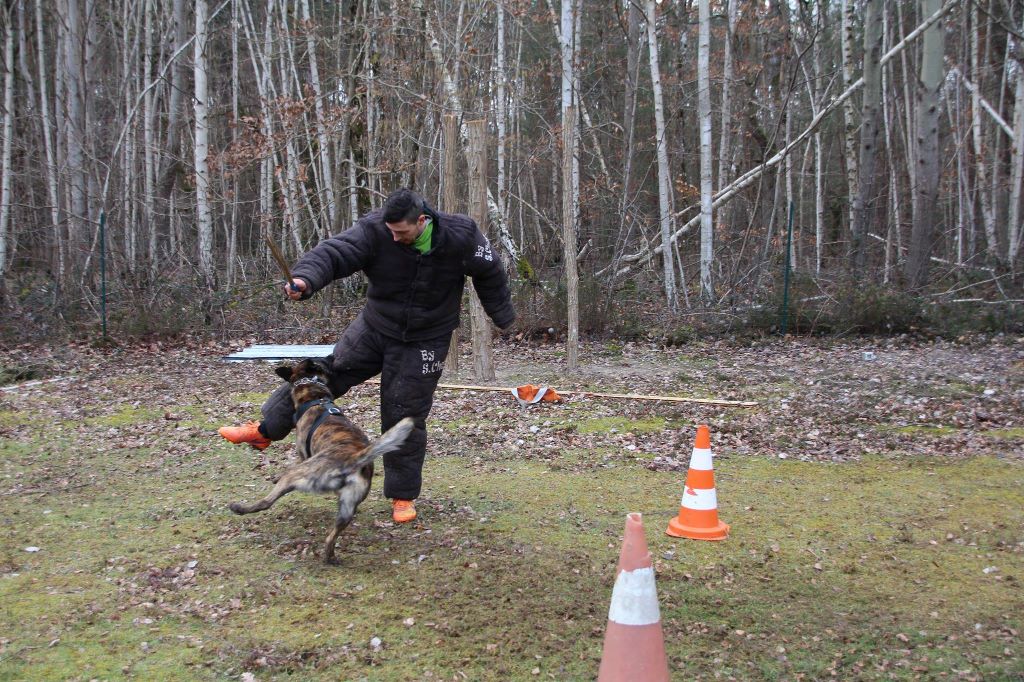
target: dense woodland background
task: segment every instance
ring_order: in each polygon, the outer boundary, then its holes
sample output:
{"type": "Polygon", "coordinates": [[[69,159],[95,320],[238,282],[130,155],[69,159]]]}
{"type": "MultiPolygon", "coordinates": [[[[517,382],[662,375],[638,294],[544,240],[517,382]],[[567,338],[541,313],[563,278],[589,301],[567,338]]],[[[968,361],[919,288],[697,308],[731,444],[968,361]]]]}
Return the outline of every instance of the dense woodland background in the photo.
{"type": "MultiPolygon", "coordinates": [[[[4,7],[0,285],[6,332],[95,330],[105,306],[115,332],[125,335],[236,327],[255,309],[273,316],[280,277],[263,240],[268,234],[292,258],[346,225],[397,186],[417,187],[443,210],[467,212],[468,122],[487,122],[488,231],[510,266],[522,326],[637,334],[681,328],[706,315],[777,327],[786,261],[792,263],[790,331],[904,331],[934,320],[970,320],[975,327],[1020,328],[1021,196],[1024,154],[1024,4],[1018,0],[598,1],[570,0],[340,0],[7,0],[4,7]]],[[[358,279],[333,287],[318,309],[360,300],[358,279]]]]}

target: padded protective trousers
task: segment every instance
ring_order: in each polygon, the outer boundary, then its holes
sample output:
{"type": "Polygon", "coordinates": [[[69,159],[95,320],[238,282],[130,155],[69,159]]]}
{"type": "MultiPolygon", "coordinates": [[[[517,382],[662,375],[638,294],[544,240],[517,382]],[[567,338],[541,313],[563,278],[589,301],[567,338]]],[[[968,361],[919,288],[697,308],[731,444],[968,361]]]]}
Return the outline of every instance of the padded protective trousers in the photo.
{"type": "MultiPolygon", "coordinates": [[[[415,426],[401,449],[383,456],[385,498],[416,499],[420,494],[427,439],[425,425],[449,348],[451,333],[427,341],[405,342],[385,336],[369,327],[360,314],[345,331],[326,360],[333,370],[329,386],[336,399],[353,387],[380,373],[380,408],[382,433],[407,416],[415,419],[415,426]]],[[[285,383],[275,391],[263,405],[261,431],[272,440],[282,440],[293,428],[294,407],[291,398],[291,384],[285,383]]]]}

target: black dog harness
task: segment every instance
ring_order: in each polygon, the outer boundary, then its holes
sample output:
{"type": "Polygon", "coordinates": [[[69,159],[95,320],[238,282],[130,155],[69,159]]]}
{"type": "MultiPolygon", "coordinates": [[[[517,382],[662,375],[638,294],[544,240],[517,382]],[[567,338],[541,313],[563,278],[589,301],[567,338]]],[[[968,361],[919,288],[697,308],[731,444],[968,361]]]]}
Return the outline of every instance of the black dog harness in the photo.
{"type": "MultiPolygon", "coordinates": [[[[324,408],[322,412],[318,415],[308,431],[306,439],[306,453],[308,457],[311,453],[311,440],[314,433],[329,415],[342,415],[343,413],[341,409],[334,405],[333,399],[325,397],[304,402],[296,409],[293,419],[293,424],[297,426],[298,422],[307,411],[316,406],[320,406],[324,408]]],[[[294,383],[293,386],[311,383],[315,383],[325,385],[324,382],[317,377],[306,377],[294,383]]]]}

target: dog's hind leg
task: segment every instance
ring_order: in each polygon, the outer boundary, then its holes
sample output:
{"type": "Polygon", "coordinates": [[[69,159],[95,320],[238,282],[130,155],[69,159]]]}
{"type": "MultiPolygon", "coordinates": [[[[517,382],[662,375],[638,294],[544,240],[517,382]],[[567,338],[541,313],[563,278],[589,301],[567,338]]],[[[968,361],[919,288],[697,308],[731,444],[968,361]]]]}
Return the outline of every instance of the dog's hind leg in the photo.
{"type": "Polygon", "coordinates": [[[334,526],[326,538],[324,549],[324,562],[330,564],[338,563],[335,557],[335,545],[339,534],[349,526],[360,503],[367,495],[370,487],[369,481],[352,475],[346,484],[339,492],[339,504],[334,526]]]}
{"type": "Polygon", "coordinates": [[[278,481],[270,493],[263,498],[249,505],[239,502],[234,502],[229,505],[229,509],[236,514],[247,514],[265,510],[270,507],[281,497],[296,489],[302,477],[301,473],[292,470],[284,474],[278,481]]]}

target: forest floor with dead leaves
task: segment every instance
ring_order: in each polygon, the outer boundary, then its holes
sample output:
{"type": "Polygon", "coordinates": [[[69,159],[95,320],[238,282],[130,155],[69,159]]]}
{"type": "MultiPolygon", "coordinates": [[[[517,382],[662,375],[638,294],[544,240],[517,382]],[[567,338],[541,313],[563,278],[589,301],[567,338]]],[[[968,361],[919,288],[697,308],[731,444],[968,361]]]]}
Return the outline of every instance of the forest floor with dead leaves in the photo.
{"type": "MultiPolygon", "coordinates": [[[[959,343],[897,339],[710,341],[677,348],[612,340],[583,345],[578,372],[568,373],[561,345],[504,340],[496,345],[497,386],[546,385],[563,392],[592,391],[757,401],[756,407],[581,397],[521,409],[509,394],[439,389],[431,417],[420,516],[413,525],[395,526],[379,481],[339,543],[340,566],[325,566],[318,559],[334,506],[329,498],[292,494],[269,511],[242,518],[229,514],[227,502],[259,496],[295,453],[289,440],[260,453],[219,440],[217,426],[257,417],[263,399],[278,383],[271,363],[223,363],[222,356],[252,342],[141,345],[100,350],[77,346],[0,348],[0,370],[30,369],[39,381],[0,390],[0,517],[4,522],[0,564],[0,679],[318,679],[421,680],[594,679],[626,512],[642,511],[652,553],[670,666],[678,679],[1018,679],[1023,675],[1024,567],[1024,338],[999,337],[959,343]],[[733,529],[723,544],[676,540],[662,533],[677,508],[696,426],[711,427],[720,515],[733,529]]],[[[364,384],[337,401],[370,434],[378,433],[377,386],[364,384]]],[[[465,371],[445,383],[480,383],[465,371]]],[[[460,364],[472,365],[465,344],[460,364]]]]}

